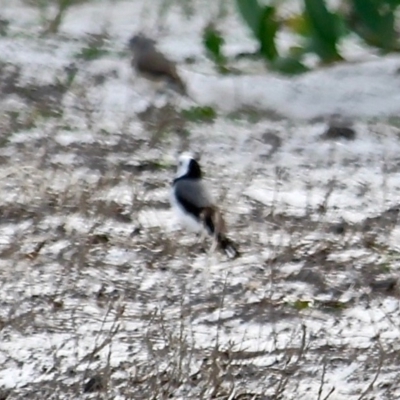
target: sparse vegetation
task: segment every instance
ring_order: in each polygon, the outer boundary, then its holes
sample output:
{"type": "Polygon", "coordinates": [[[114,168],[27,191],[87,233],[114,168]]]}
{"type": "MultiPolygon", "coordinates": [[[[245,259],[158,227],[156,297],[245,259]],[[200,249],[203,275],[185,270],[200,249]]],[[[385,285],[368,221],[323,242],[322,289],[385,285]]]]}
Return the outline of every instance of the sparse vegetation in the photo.
{"type": "Polygon", "coordinates": [[[284,17],[279,16],[280,7],[285,7],[285,2],[271,2],[265,6],[259,0],[236,0],[237,9],[259,44],[258,53],[268,61],[271,68],[284,73],[293,74],[308,71],[303,59],[306,55],[312,53],[318,56],[322,63],[326,64],[342,60],[343,58],[339,50],[339,45],[345,36],[351,33],[355,33],[369,45],[376,47],[386,52],[391,51],[399,51],[400,45],[396,28],[396,18],[400,4],[400,0],[351,0],[347,2],[342,2],[333,10],[329,9],[327,0],[302,0],[303,10],[301,14],[284,17]],[[282,30],[289,30],[302,39],[300,46],[292,47],[288,53],[282,54],[278,49],[276,42],[277,34],[282,30]]]}
{"type": "Polygon", "coordinates": [[[76,56],[77,59],[81,59],[87,61],[92,61],[96,59],[100,58],[108,54],[109,52],[105,47],[105,43],[108,37],[109,36],[105,33],[98,35],[91,35],[88,37],[88,41],[87,45],[83,47],[79,53],[76,56]]]}
{"type": "MultiPolygon", "coordinates": [[[[397,227],[400,207],[387,205],[400,191],[395,178],[398,170],[398,121],[358,121],[357,127],[328,133],[319,121],[294,121],[275,112],[247,106],[226,115],[216,107],[169,103],[159,106],[151,97],[139,113],[135,107],[148,93],[123,97],[123,105],[117,102],[127,83],[118,72],[118,59],[109,63],[106,40],[114,40],[110,35],[89,36],[84,31],[67,59],[53,58],[55,42],[39,36],[28,39],[40,43],[38,53],[45,60],[40,65],[17,59],[0,64],[0,210],[1,344],[0,399],[76,399],[80,398],[129,399],[310,400],[398,398],[400,383],[397,346],[399,310],[397,227]],[[169,206],[168,192],[175,168],[173,155],[185,149],[201,150],[202,162],[216,198],[222,202],[231,233],[244,256],[232,262],[217,254],[207,254],[209,242],[199,243],[198,238],[173,226],[169,206]],[[372,152],[358,145],[360,138],[371,141],[372,152]],[[382,146],[384,134],[391,138],[390,145],[382,146]]],[[[226,68],[222,34],[211,26],[203,39],[214,64],[226,68]]],[[[272,42],[266,42],[262,46],[272,59],[278,56],[272,42]]],[[[50,32],[56,32],[71,2],[67,3],[50,32]]],[[[328,58],[337,58],[338,48],[331,45],[328,58]]],[[[271,5],[264,18],[277,17],[271,5]]],[[[19,45],[27,54],[31,43],[19,45]]],[[[119,61],[125,66],[130,64],[127,56],[119,61]]]]}
{"type": "MultiPolygon", "coordinates": [[[[204,257],[197,243],[186,244],[184,236],[178,237],[151,223],[150,215],[169,209],[168,203],[153,196],[171,176],[171,169],[160,168],[158,159],[146,161],[148,167],[137,166],[128,173],[120,162],[113,166],[102,164],[109,154],[118,154],[120,159],[142,157],[147,145],[125,136],[116,146],[84,144],[69,146],[71,154],[83,156],[83,164],[74,166],[76,174],[83,165],[91,172],[77,185],[64,167],[51,162],[53,156],[65,153],[65,148],[52,140],[45,145],[53,151],[44,153],[34,169],[13,169],[10,158],[7,183],[20,199],[12,203],[3,202],[0,210],[3,223],[16,227],[12,237],[3,236],[1,258],[14,269],[24,268],[24,276],[10,276],[8,268],[2,269],[4,312],[2,316],[2,332],[18,332],[25,337],[53,337],[53,346],[40,349],[43,360],[53,360],[52,364],[38,362],[37,367],[42,368],[41,381],[13,389],[9,398],[25,395],[31,398],[80,396],[84,393],[100,393],[107,398],[122,396],[126,398],[172,397],[199,398],[265,398],[266,392],[275,399],[301,392],[302,385],[314,376],[316,361],[323,359],[325,377],[321,378],[320,391],[327,399],[339,389],[326,382],[328,376],[343,363],[332,358],[333,353],[344,359],[362,360],[367,359],[376,365],[362,391],[372,391],[371,381],[385,372],[395,360],[388,341],[381,339],[367,351],[339,339],[338,345],[326,345],[330,328],[321,325],[317,330],[312,323],[314,312],[322,313],[326,319],[346,327],[346,312],[356,304],[370,307],[397,296],[397,281],[384,281],[387,249],[381,246],[379,236],[367,240],[362,225],[347,226],[340,234],[328,221],[292,216],[249,200],[250,211],[245,228],[238,222],[232,226],[245,252],[263,248],[267,244],[260,234],[282,239],[281,245],[273,247],[273,256],[257,261],[238,260],[222,275],[211,267],[208,278],[206,263],[199,271],[195,266],[204,257]],[[241,340],[231,332],[246,324],[269,327],[258,339],[244,332],[241,340]],[[370,293],[360,298],[340,299],[355,285],[359,293],[370,293]],[[32,291],[15,302],[15,293],[27,286],[32,291]],[[336,279],[351,266],[363,266],[343,279],[336,279]],[[108,197],[118,188],[125,188],[129,196],[108,197]],[[284,273],[287,263],[297,265],[295,274],[284,273]],[[203,330],[209,332],[204,343],[195,337],[203,330]],[[317,233],[324,238],[316,243],[306,238],[317,233]],[[335,255],[350,253],[348,259],[336,260],[335,255]],[[56,332],[62,332],[64,339],[56,343],[56,332]],[[308,289],[302,293],[295,289],[299,284],[308,289]],[[94,331],[81,331],[82,327],[91,325],[94,331]],[[357,248],[364,250],[352,256],[351,251],[357,248]],[[56,188],[55,182],[65,182],[62,188],[56,188]],[[76,225],[77,218],[85,223],[76,225]],[[318,299],[330,295],[330,300],[318,299]]],[[[18,146],[22,165],[33,162],[32,146],[18,146]]],[[[381,221],[392,222],[379,216],[369,222],[379,229],[381,221]]],[[[6,143],[11,155],[14,151],[12,143],[6,143]]],[[[392,386],[380,390],[390,394],[392,386]]],[[[380,331],[378,322],[374,323],[375,328],[380,331]]]]}
{"type": "Polygon", "coordinates": [[[206,106],[201,107],[199,106],[195,106],[188,109],[186,109],[182,110],[182,116],[187,120],[193,122],[209,122],[209,123],[214,121],[217,115],[216,111],[212,107],[206,106]]]}

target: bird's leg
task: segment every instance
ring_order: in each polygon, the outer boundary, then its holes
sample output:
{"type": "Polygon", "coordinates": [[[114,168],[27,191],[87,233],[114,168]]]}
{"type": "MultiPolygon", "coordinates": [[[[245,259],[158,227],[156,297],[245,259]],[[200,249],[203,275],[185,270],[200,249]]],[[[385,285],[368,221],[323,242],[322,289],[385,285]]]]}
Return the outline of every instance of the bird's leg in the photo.
{"type": "Polygon", "coordinates": [[[207,233],[203,228],[202,230],[196,233],[197,241],[197,242],[201,247],[204,252],[207,252],[205,244],[207,233]]]}
{"type": "Polygon", "coordinates": [[[210,248],[210,252],[211,254],[215,252],[218,246],[218,241],[216,237],[214,235],[213,237],[212,244],[210,248]]]}

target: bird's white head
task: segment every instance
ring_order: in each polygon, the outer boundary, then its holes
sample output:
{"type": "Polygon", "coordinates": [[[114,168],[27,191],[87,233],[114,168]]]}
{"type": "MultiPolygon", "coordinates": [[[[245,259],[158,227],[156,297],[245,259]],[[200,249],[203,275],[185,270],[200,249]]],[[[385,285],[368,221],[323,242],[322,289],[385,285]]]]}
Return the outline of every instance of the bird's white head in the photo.
{"type": "Polygon", "coordinates": [[[191,153],[183,153],[178,157],[178,162],[177,171],[175,177],[176,179],[184,177],[195,179],[200,179],[202,175],[200,167],[193,154],[191,153]]]}

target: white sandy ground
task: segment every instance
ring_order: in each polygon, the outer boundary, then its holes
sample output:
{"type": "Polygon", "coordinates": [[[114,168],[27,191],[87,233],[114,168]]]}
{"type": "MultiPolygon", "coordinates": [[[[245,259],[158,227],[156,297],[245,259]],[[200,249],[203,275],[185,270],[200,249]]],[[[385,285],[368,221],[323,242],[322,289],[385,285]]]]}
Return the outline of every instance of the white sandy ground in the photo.
{"type": "MultiPolygon", "coordinates": [[[[166,345],[157,322],[149,323],[154,312],[164,313],[166,331],[175,334],[182,307],[196,297],[208,297],[219,292],[225,281],[240,288],[239,293],[226,294],[226,300],[212,311],[204,310],[204,303],[192,304],[183,322],[188,342],[198,350],[209,351],[217,339],[221,347],[266,352],[249,362],[261,368],[283,360],[277,349],[300,346],[303,323],[311,349],[326,346],[365,349],[343,363],[335,352],[327,355],[331,363],[327,369],[323,398],[333,385],[336,389],[330,399],[357,399],[373,378],[377,369],[365,370],[366,359],[376,363],[379,348],[376,338],[386,351],[398,351],[400,307],[396,297],[376,298],[366,304],[361,298],[363,293],[351,286],[339,299],[344,302],[356,298],[355,304],[338,314],[323,312],[312,306],[319,297],[306,282],[285,281],[285,277],[302,267],[302,262],[286,263],[276,272],[265,267],[278,249],[294,241],[311,247],[326,239],[321,232],[297,237],[269,223],[250,221],[249,216],[254,201],[262,208],[300,217],[311,210],[310,219],[322,220],[316,212],[333,181],[334,189],[328,201],[327,221],[347,221],[355,224],[397,203],[400,196],[399,126],[388,124],[386,118],[400,113],[400,56],[376,57],[356,44],[356,38],[343,46],[349,54],[359,54],[368,61],[325,68],[292,79],[261,71],[241,77],[217,77],[202,53],[199,37],[206,22],[204,3],[188,23],[176,7],[157,25],[157,7],[144,1],[93,2],[75,6],[65,15],[58,38],[37,39],[39,12],[21,2],[0,0],[1,16],[10,20],[13,35],[0,40],[0,59],[21,67],[21,83],[50,83],[66,74],[64,69],[83,46],[86,35],[108,31],[110,54],[83,66],[65,100],[62,120],[43,120],[39,127],[11,134],[0,155],[13,154],[13,162],[0,172],[1,206],[39,204],[46,193],[79,199],[85,189],[95,188],[102,176],[85,165],[85,157],[75,154],[71,146],[77,144],[113,146],[123,134],[146,140],[146,133],[136,118],[125,124],[153,98],[142,99],[146,86],[132,78],[128,57],[117,56],[134,30],[144,29],[160,38],[160,47],[178,62],[193,54],[201,61],[180,68],[191,94],[201,104],[209,104],[224,112],[249,105],[276,112],[285,119],[252,123],[219,117],[213,125],[193,125],[190,138],[192,150],[201,152],[201,161],[216,198],[224,197],[227,219],[239,240],[262,244],[260,251],[248,245],[242,258],[231,263],[219,255],[201,255],[188,259],[183,248],[173,260],[162,261],[169,267],[166,271],[150,265],[129,236],[136,225],[186,245],[194,239],[181,234],[169,208],[136,207],[135,203],[168,202],[170,170],[135,177],[126,172],[126,180],[95,194],[91,200],[113,201],[131,209],[135,226],[75,211],[51,215],[39,222],[39,233],[31,221],[1,224],[0,250],[17,241],[19,258],[0,260],[2,321],[32,312],[33,324],[5,326],[0,333],[0,386],[22,392],[31,384],[59,379],[67,385],[77,381],[66,373],[70,367],[83,371],[105,365],[108,358],[116,377],[127,378],[150,358],[142,333],[153,335],[155,349],[166,345]],[[278,304],[310,300],[310,307],[280,321],[269,321],[267,317],[245,321],[237,317],[239,308],[265,299],[278,304]],[[353,118],[358,138],[351,142],[319,140],[327,124],[310,119],[338,114],[353,118]],[[116,306],[107,314],[108,305],[95,300],[102,285],[125,307],[120,330],[91,363],[81,360],[107,336],[114,323],[116,306]],[[91,250],[84,268],[74,261],[67,270],[57,262],[61,252],[67,258],[85,237],[92,233],[108,233],[112,243],[91,250]],[[96,115],[90,128],[81,109],[82,89],[89,76],[117,71],[104,85],[88,88],[86,96],[96,115]],[[76,239],[77,243],[51,238],[35,261],[22,257],[59,224],[76,239]],[[49,157],[51,167],[40,170],[38,152],[25,150],[41,139],[65,149],[49,157]],[[261,140],[264,132],[273,132],[282,138],[282,146],[269,158],[270,146],[261,140]],[[47,298],[63,301],[63,311],[55,312],[47,298]],[[135,299],[124,294],[128,288],[135,293],[135,299]],[[221,327],[209,324],[222,319],[221,327]],[[17,151],[20,144],[27,146],[23,152],[17,151]],[[117,368],[128,362],[128,369],[117,368]],[[272,282],[272,275],[282,278],[272,282]]],[[[321,380],[322,356],[307,353],[300,387],[289,381],[285,399],[317,399],[321,380]]],[[[172,166],[177,147],[173,138],[169,144],[140,155],[132,148],[132,156],[107,154],[109,171],[122,163],[159,159],[172,166]]],[[[330,256],[349,264],[346,271],[332,271],[326,279],[336,283],[352,281],[362,260],[377,261],[379,257],[360,249],[338,253],[330,256]]],[[[254,43],[237,17],[231,13],[222,26],[228,37],[228,54],[254,49],[254,43]]],[[[399,379],[392,364],[384,365],[369,398],[381,399],[380,385],[399,379]]],[[[30,113],[22,99],[8,97],[0,100],[0,113],[15,110],[30,113]]],[[[249,389],[272,395],[267,377],[249,389]]],[[[400,236],[397,228],[387,239],[388,246],[397,250],[400,236]]],[[[202,360],[194,358],[189,368],[195,373],[202,360]]],[[[162,253],[162,246],[152,247],[149,241],[149,254],[162,253]]],[[[389,267],[397,273],[399,263],[394,256],[389,267]]],[[[124,399],[115,387],[109,398],[124,399]]],[[[400,388],[393,388],[393,398],[400,396],[400,388]]],[[[185,398],[178,391],[174,398],[185,398]]]]}

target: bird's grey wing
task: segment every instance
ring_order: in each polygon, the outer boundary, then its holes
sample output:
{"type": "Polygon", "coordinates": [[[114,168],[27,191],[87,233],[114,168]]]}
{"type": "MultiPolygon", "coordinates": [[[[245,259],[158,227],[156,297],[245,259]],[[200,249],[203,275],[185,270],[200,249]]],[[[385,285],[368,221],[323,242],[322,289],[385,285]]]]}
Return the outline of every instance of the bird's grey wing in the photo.
{"type": "Polygon", "coordinates": [[[212,207],[213,203],[212,199],[210,195],[200,180],[195,180],[183,179],[175,182],[174,186],[175,194],[179,201],[190,205],[200,210],[206,207],[212,207]]]}
{"type": "Polygon", "coordinates": [[[182,94],[186,94],[186,86],[180,77],[177,71],[175,62],[171,61],[155,49],[147,49],[139,53],[134,57],[133,64],[140,72],[147,75],[151,79],[156,79],[162,77],[167,79],[174,86],[176,90],[182,94]]]}

